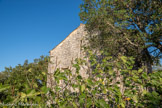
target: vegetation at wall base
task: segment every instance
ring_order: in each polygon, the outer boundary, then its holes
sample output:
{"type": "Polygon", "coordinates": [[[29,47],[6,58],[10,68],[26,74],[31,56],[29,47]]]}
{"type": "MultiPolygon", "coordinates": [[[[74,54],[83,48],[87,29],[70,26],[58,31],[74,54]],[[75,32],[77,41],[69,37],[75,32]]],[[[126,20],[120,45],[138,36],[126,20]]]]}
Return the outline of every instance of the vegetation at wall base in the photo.
{"type": "Polygon", "coordinates": [[[19,107],[25,107],[44,108],[48,107],[63,108],[71,108],[73,107],[78,108],[82,107],[87,108],[93,107],[92,108],[98,107],[99,108],[130,108],[135,107],[160,108],[162,104],[161,102],[162,100],[161,96],[162,92],[162,71],[160,70],[148,74],[141,68],[138,70],[132,70],[134,59],[131,57],[121,56],[115,59],[116,62],[106,62],[109,61],[114,61],[111,56],[107,55],[102,58],[101,62],[97,62],[98,59],[96,57],[92,52],[93,51],[89,51],[88,57],[91,62],[89,69],[87,70],[88,78],[82,77],[79,72],[83,65],[87,65],[87,62],[85,60],[77,59],[75,64],[73,65],[76,71],[76,74],[72,74],[71,70],[68,69],[63,71],[57,70],[53,75],[55,86],[53,86],[53,90],[46,87],[48,57],[43,57],[36,62],[28,64],[27,62],[14,68],[6,68],[6,70],[0,74],[1,77],[5,77],[0,82],[0,106],[6,106],[10,108],[19,107]],[[64,87],[60,87],[60,81],[64,83],[64,87]],[[75,92],[71,92],[70,87],[74,90],[76,90],[75,92]],[[89,70],[92,66],[93,68],[90,72],[89,70]],[[118,79],[120,75],[120,80],[118,79]]]}

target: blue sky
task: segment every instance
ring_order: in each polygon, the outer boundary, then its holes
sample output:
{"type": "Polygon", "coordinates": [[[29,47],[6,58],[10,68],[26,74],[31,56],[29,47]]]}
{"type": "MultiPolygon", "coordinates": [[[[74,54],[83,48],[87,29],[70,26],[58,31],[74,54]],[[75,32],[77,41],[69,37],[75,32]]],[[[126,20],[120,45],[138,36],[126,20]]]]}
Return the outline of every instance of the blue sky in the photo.
{"type": "Polygon", "coordinates": [[[80,25],[81,22],[79,16],[79,10],[80,12],[79,6],[82,2],[82,0],[0,0],[0,71],[4,71],[4,67],[15,66],[18,64],[23,64],[26,59],[28,59],[30,63],[31,61],[32,63],[35,58],[39,58],[42,55],[49,55],[49,51],[62,41],[67,35],[80,25]]]}

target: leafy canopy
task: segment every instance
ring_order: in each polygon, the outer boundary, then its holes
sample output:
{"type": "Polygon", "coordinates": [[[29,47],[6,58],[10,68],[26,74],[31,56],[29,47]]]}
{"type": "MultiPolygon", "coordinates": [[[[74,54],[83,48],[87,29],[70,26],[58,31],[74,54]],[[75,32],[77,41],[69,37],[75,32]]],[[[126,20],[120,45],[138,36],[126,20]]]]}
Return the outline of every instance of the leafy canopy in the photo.
{"type": "Polygon", "coordinates": [[[91,46],[94,48],[104,49],[109,52],[115,57],[119,54],[123,54],[127,56],[132,56],[136,58],[136,64],[140,66],[143,61],[148,62],[151,64],[154,63],[158,63],[159,58],[162,58],[162,35],[161,37],[162,32],[161,29],[162,21],[161,17],[162,13],[162,1],[160,0],[83,0],[83,4],[81,4],[81,6],[80,19],[86,23],[88,31],[90,32],[91,36],[90,38],[91,42],[91,46]],[[95,34],[95,36],[91,34],[92,32],[96,31],[96,30],[101,32],[96,36],[95,34]]]}

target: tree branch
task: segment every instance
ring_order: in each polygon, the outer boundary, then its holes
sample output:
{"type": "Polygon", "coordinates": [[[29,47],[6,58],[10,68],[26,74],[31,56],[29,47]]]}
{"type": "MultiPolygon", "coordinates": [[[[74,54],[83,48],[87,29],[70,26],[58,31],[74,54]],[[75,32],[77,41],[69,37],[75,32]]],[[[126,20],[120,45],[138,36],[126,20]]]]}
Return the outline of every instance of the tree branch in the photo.
{"type": "MultiPolygon", "coordinates": [[[[107,24],[113,28],[113,29],[117,31],[117,33],[121,33],[121,30],[118,29],[111,24],[112,23],[107,22],[107,24]]],[[[126,33],[123,33],[125,37],[124,38],[132,45],[138,47],[138,45],[133,43],[133,42],[126,37],[126,33]]]]}

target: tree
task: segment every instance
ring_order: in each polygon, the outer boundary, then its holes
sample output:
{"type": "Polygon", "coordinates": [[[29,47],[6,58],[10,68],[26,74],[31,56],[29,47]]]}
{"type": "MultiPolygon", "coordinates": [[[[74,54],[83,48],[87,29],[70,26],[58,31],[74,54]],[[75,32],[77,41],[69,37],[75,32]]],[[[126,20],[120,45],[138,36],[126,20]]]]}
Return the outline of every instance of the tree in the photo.
{"type": "Polygon", "coordinates": [[[30,102],[36,103],[43,104],[47,101],[44,97],[47,90],[46,83],[47,83],[46,79],[47,81],[46,73],[47,75],[48,61],[49,57],[47,55],[46,57],[42,56],[38,59],[36,59],[35,58],[34,63],[28,63],[28,59],[27,61],[26,59],[23,65],[18,65],[14,68],[10,67],[8,68],[6,67],[4,71],[0,73],[0,105],[2,101],[3,102],[6,103],[10,102],[16,104],[20,102],[29,103],[26,101],[30,99],[30,102]],[[43,103],[38,102],[40,101],[41,99],[43,103]]]}
{"type": "Polygon", "coordinates": [[[142,66],[146,66],[148,73],[152,71],[151,65],[153,64],[157,64],[160,57],[161,59],[162,57],[162,37],[161,35],[162,33],[160,29],[162,24],[161,20],[162,6],[161,8],[162,3],[161,0],[83,0],[83,4],[81,4],[81,6],[80,19],[86,23],[88,32],[89,30],[90,38],[91,48],[103,49],[108,52],[114,57],[116,57],[122,54],[123,55],[130,57],[128,56],[133,56],[135,59],[134,69],[137,69],[142,66]],[[93,35],[94,30],[95,31],[99,31],[98,35],[93,35]]]}

